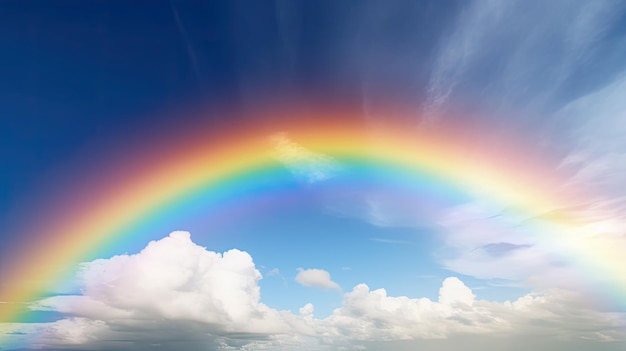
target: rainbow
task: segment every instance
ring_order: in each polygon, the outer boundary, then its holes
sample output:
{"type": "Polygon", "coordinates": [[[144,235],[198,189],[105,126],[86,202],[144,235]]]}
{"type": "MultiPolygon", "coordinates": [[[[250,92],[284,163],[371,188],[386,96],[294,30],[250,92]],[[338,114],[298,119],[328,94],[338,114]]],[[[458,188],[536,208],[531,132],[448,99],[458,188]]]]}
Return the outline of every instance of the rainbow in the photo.
{"type": "MultiPolygon", "coordinates": [[[[523,217],[532,218],[563,208],[573,200],[563,195],[553,197],[551,189],[563,179],[544,162],[509,136],[498,140],[499,147],[458,128],[446,128],[425,132],[400,123],[372,128],[344,112],[313,112],[314,118],[300,116],[295,123],[238,126],[219,135],[188,131],[180,138],[170,136],[104,165],[99,168],[122,170],[89,179],[66,199],[61,199],[41,222],[29,229],[38,239],[35,246],[17,242],[16,249],[22,258],[14,261],[6,272],[0,292],[0,322],[26,322],[28,314],[24,304],[38,299],[54,284],[63,281],[79,262],[116,248],[134,237],[139,229],[181,212],[197,210],[198,204],[211,204],[210,211],[247,205],[260,206],[279,206],[293,194],[298,186],[294,181],[300,171],[306,172],[319,167],[324,171],[314,179],[300,179],[301,183],[329,182],[338,187],[354,184],[365,187],[372,182],[385,182],[415,192],[433,189],[433,195],[452,205],[481,198],[510,209],[523,217]]],[[[568,216],[553,218],[546,216],[540,226],[550,240],[565,240],[578,260],[591,271],[609,276],[626,277],[626,266],[620,265],[621,253],[610,247],[587,247],[584,243],[569,239],[578,224],[568,216]]],[[[626,292],[626,280],[616,277],[615,285],[621,296],[626,292]]]]}

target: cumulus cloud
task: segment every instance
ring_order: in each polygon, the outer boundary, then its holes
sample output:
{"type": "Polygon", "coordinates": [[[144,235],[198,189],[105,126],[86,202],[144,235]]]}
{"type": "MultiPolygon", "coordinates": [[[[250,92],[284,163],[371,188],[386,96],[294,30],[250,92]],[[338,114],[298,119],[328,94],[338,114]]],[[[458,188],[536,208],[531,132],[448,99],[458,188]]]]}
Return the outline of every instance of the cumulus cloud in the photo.
{"type": "MultiPolygon", "coordinates": [[[[619,314],[603,313],[584,307],[584,301],[580,295],[562,290],[551,290],[542,295],[536,294],[526,295],[513,302],[495,303],[476,299],[471,290],[457,278],[446,278],[440,290],[439,302],[424,298],[414,299],[406,297],[389,297],[385,289],[370,290],[367,285],[361,284],[345,295],[343,306],[335,311],[325,322],[334,326],[336,332],[352,340],[367,341],[437,339],[445,339],[460,335],[485,334],[550,336],[558,335],[563,340],[573,340],[596,337],[599,333],[615,340],[623,339],[625,335],[622,329],[624,322],[619,314]]],[[[446,345],[441,349],[453,349],[446,345]]]]}
{"type": "Polygon", "coordinates": [[[314,308],[313,304],[309,303],[306,304],[306,305],[299,309],[299,311],[300,315],[307,319],[311,319],[313,318],[314,308]]]}
{"type": "MultiPolygon", "coordinates": [[[[207,323],[222,323],[227,320],[231,326],[252,332],[268,331],[280,329],[276,319],[265,305],[259,303],[260,291],[257,283],[262,278],[248,253],[237,250],[231,250],[221,254],[209,251],[193,243],[188,232],[174,232],[162,240],[152,242],[138,254],[116,256],[107,260],[97,260],[83,265],[81,276],[84,287],[84,296],[70,302],[73,309],[83,308],[87,311],[92,311],[96,304],[105,304],[135,318],[155,318],[184,319],[207,323]]],[[[64,298],[59,296],[56,300],[60,305],[64,298]]]]}
{"type": "Polygon", "coordinates": [[[332,289],[341,290],[341,287],[336,282],[332,281],[329,272],[321,269],[305,269],[299,268],[298,273],[295,278],[297,282],[304,286],[311,287],[315,287],[323,289],[332,289]]]}
{"type": "MultiPolygon", "coordinates": [[[[590,340],[615,345],[626,338],[624,315],[597,311],[581,294],[555,289],[525,295],[512,302],[491,302],[477,299],[474,293],[459,278],[449,277],[442,282],[438,300],[388,295],[385,289],[372,290],[365,284],[359,284],[344,295],[342,305],[325,319],[314,318],[314,305],[308,303],[299,309],[298,314],[273,309],[261,303],[258,282],[261,278],[249,254],[233,249],[222,254],[209,251],[193,243],[187,232],[175,232],[163,239],[152,242],[138,254],[117,256],[85,263],[78,278],[83,288],[82,295],[49,297],[33,304],[32,309],[65,313],[67,317],[56,322],[33,324],[0,324],[0,335],[12,345],[64,350],[79,348],[87,350],[141,350],[155,348],[197,350],[283,350],[288,349],[321,350],[353,349],[365,346],[382,349],[402,340],[418,345],[429,339],[453,340],[463,335],[503,335],[511,337],[536,336],[552,340],[552,346],[564,341],[590,340]]],[[[300,279],[312,286],[339,289],[327,272],[319,269],[301,270],[300,279]]],[[[437,349],[454,350],[455,342],[448,342],[437,349]]]]}
{"type": "Polygon", "coordinates": [[[443,284],[439,292],[439,302],[445,305],[462,304],[470,306],[474,303],[475,297],[470,288],[467,287],[462,281],[455,277],[451,277],[444,280],[443,284]]]}
{"type": "Polygon", "coordinates": [[[333,317],[344,318],[353,318],[362,313],[372,330],[365,329],[360,331],[361,335],[355,336],[360,339],[369,340],[367,333],[374,333],[381,340],[439,339],[471,329],[473,333],[482,333],[499,330],[498,320],[482,309],[471,307],[474,303],[474,296],[469,288],[456,278],[447,278],[443,283],[439,293],[439,301],[432,301],[426,298],[414,299],[403,297],[389,297],[384,289],[379,289],[372,291],[364,284],[357,286],[347,297],[342,310],[337,312],[333,317]]]}

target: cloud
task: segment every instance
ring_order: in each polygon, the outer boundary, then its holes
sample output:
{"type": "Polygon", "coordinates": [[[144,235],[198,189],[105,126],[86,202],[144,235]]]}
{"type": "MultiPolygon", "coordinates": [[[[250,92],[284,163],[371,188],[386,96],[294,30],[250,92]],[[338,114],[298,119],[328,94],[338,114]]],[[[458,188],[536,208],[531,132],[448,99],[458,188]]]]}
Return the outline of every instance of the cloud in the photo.
{"type": "Polygon", "coordinates": [[[455,272],[485,279],[502,278],[533,288],[559,287],[585,290],[596,284],[609,286],[619,284],[620,253],[626,250],[626,189],[623,185],[626,178],[626,124],[624,120],[626,85],[626,62],[615,58],[626,55],[626,37],[617,34],[626,8],[623,3],[609,0],[590,3],[561,0],[549,3],[541,2],[491,0],[465,3],[454,24],[437,49],[423,105],[424,127],[433,121],[456,123],[445,112],[469,101],[482,113],[471,116],[488,129],[478,131],[494,133],[515,127],[515,134],[523,136],[529,152],[538,152],[546,163],[546,171],[560,176],[562,181],[542,193],[545,198],[561,201],[562,207],[528,214],[523,218],[508,213],[506,208],[475,202],[449,208],[438,218],[444,240],[437,256],[444,267],[455,272]],[[594,270],[594,283],[581,282],[581,272],[594,270]],[[547,218],[558,213],[563,219],[547,218]]]}
{"type": "MultiPolygon", "coordinates": [[[[595,338],[599,341],[605,337],[597,338],[598,334],[606,335],[606,340],[623,340],[626,335],[621,329],[625,322],[620,314],[596,312],[585,307],[585,302],[580,295],[562,290],[551,290],[542,295],[536,294],[526,295],[513,302],[495,303],[476,299],[471,290],[457,278],[451,277],[443,281],[438,302],[425,298],[414,299],[402,296],[398,297],[388,296],[385,289],[370,290],[366,284],[359,284],[350,292],[346,293],[342,307],[334,311],[332,315],[324,321],[335,327],[335,331],[351,340],[368,341],[438,339],[447,339],[462,335],[506,335],[510,336],[531,335],[539,337],[559,335],[560,340],[576,340],[582,338],[595,338]]],[[[438,349],[455,349],[448,345],[438,349]]]]}
{"type": "MultiPolygon", "coordinates": [[[[466,327],[471,328],[473,332],[482,333],[495,328],[480,325],[472,321],[471,308],[474,297],[470,290],[456,278],[448,278],[444,282],[440,292],[440,302],[434,302],[427,298],[413,299],[404,296],[396,297],[388,296],[385,289],[370,290],[366,284],[359,284],[350,292],[345,295],[343,306],[333,312],[328,321],[337,328],[340,333],[356,340],[399,340],[445,338],[466,327]],[[459,323],[454,318],[467,320],[472,326],[468,327],[463,323],[459,323]]],[[[487,324],[493,322],[488,318],[475,318],[487,324]]]]}
{"type": "Polygon", "coordinates": [[[269,138],[274,150],[274,157],[286,167],[299,180],[309,185],[315,200],[328,212],[334,215],[360,218],[376,226],[386,227],[423,225],[425,217],[440,210],[426,201],[415,196],[407,195],[406,189],[390,189],[390,184],[381,185],[375,182],[359,188],[341,185],[344,181],[352,176],[350,168],[329,156],[308,149],[289,137],[288,133],[276,133],[269,138]],[[419,218],[416,213],[422,214],[419,218]]]}
{"type": "Polygon", "coordinates": [[[589,289],[595,285],[610,286],[619,283],[619,274],[610,273],[620,271],[621,255],[626,249],[626,190],[623,185],[626,174],[626,125],[623,118],[626,105],[622,97],[626,92],[626,79],[623,72],[612,80],[570,101],[549,116],[552,126],[543,130],[546,140],[552,140],[546,146],[551,153],[561,155],[555,159],[554,172],[562,175],[563,181],[545,193],[545,197],[562,200],[563,208],[555,208],[550,212],[529,213],[525,218],[507,215],[505,208],[496,208],[477,202],[450,209],[439,221],[444,229],[444,244],[438,256],[445,267],[456,272],[484,279],[500,278],[523,282],[528,286],[544,288],[548,286],[577,289],[589,289]],[[594,267],[593,284],[581,283],[580,272],[588,271],[590,266],[594,267]]]}
{"type": "Polygon", "coordinates": [[[54,339],[62,339],[64,344],[77,345],[87,344],[88,343],[96,340],[109,330],[105,322],[98,320],[92,320],[84,318],[70,318],[68,319],[63,319],[53,323],[39,336],[39,342],[45,342],[48,338],[52,343],[54,339]]]}
{"type": "Polygon", "coordinates": [[[615,68],[624,67],[624,63],[613,59],[617,52],[624,53],[626,49],[625,41],[604,40],[619,23],[619,19],[625,8],[623,4],[610,0],[587,3],[575,1],[559,0],[550,2],[489,0],[465,3],[449,33],[441,42],[436,54],[426,91],[427,99],[421,108],[426,122],[437,120],[448,108],[466,100],[479,101],[485,109],[502,111],[532,112],[536,115],[549,111],[571,97],[574,90],[590,88],[581,86],[581,82],[594,84],[613,75],[615,68]],[[573,83],[578,85],[573,89],[573,83]]]}
{"type": "Polygon", "coordinates": [[[626,124],[623,117],[626,110],[626,102],[621,98],[626,92],[626,70],[619,78],[603,87],[571,102],[565,106],[556,113],[557,118],[562,122],[563,133],[568,136],[568,143],[571,147],[563,158],[560,167],[572,174],[568,182],[563,185],[563,190],[580,194],[580,200],[586,200],[580,204],[589,206],[588,212],[594,210],[594,217],[599,219],[618,218],[624,223],[625,217],[620,215],[626,210],[626,190],[623,186],[623,181],[626,176],[626,141],[623,137],[626,133],[626,124]],[[582,195],[580,189],[588,189],[582,195]]]}
{"type": "Polygon", "coordinates": [[[229,333],[260,334],[279,333],[288,327],[279,312],[259,302],[260,290],[257,282],[262,278],[248,253],[233,249],[222,254],[209,251],[193,243],[188,232],[173,232],[168,237],[152,242],[138,254],[115,256],[109,259],[99,259],[82,265],[79,278],[83,293],[79,296],[56,296],[41,300],[32,307],[37,310],[53,310],[93,320],[123,321],[134,328],[146,321],[177,321],[211,326],[206,330],[216,335],[223,335],[229,333]]]}
{"type": "Polygon", "coordinates": [[[304,286],[311,287],[315,287],[323,289],[332,289],[341,290],[341,287],[336,282],[332,281],[329,272],[321,269],[305,269],[299,268],[298,273],[295,278],[297,282],[304,286]]]}
{"type": "Polygon", "coordinates": [[[269,138],[274,148],[274,157],[283,164],[299,180],[309,185],[308,189],[314,200],[329,213],[336,216],[359,218],[373,225],[381,227],[423,227],[433,223],[429,219],[438,216],[446,210],[446,206],[435,199],[440,190],[436,184],[432,187],[425,186],[418,197],[414,192],[409,192],[402,182],[394,182],[375,172],[370,172],[345,164],[327,155],[315,152],[301,145],[284,133],[276,133],[269,138]]]}
{"type": "MultiPolygon", "coordinates": [[[[405,191],[388,187],[320,192],[321,203],[333,214],[358,218],[380,227],[419,227],[435,218],[438,226],[433,228],[444,241],[437,255],[443,267],[458,273],[486,279],[496,278],[510,280],[512,284],[541,289],[552,286],[578,289],[589,283],[581,283],[580,272],[589,270],[581,261],[600,262],[593,269],[604,283],[615,284],[618,268],[615,264],[604,266],[600,261],[620,262],[619,253],[626,250],[626,189],[623,185],[626,178],[626,127],[624,120],[626,86],[625,71],[626,39],[619,30],[626,6],[618,1],[602,0],[591,2],[557,0],[552,2],[490,0],[463,2],[455,15],[445,18],[451,26],[442,31],[432,30],[434,53],[407,49],[418,40],[411,31],[397,32],[391,42],[382,27],[393,29],[393,24],[415,16],[406,5],[387,6],[373,3],[365,5],[355,20],[369,23],[358,30],[368,39],[350,48],[370,54],[349,62],[372,62],[364,83],[374,96],[375,86],[386,87],[384,77],[393,66],[411,81],[417,69],[415,61],[430,69],[424,82],[412,82],[412,91],[425,91],[425,101],[420,107],[425,122],[455,117],[445,111],[471,103],[480,113],[470,114],[474,109],[464,109],[463,118],[475,120],[482,129],[475,130],[481,138],[510,131],[524,138],[519,146],[550,164],[544,171],[550,174],[564,174],[561,182],[540,196],[564,201],[562,205],[578,208],[554,208],[555,213],[560,212],[579,221],[575,228],[546,229],[544,225],[559,221],[541,220],[547,213],[543,210],[520,217],[516,214],[505,213],[508,209],[480,203],[469,203],[453,207],[446,203],[432,211],[429,199],[404,199],[405,191]],[[583,260],[579,259],[586,251],[589,255],[583,260]],[[432,68],[425,64],[432,58],[432,68]]],[[[281,160],[308,182],[331,179],[332,161],[303,147],[284,134],[277,134],[273,141],[281,160]]],[[[374,108],[375,102],[366,102],[366,111],[374,108]]],[[[385,121],[390,116],[384,115],[377,122],[385,121]]],[[[493,144],[495,150],[503,145],[493,144]]]]}
{"type": "MultiPolygon", "coordinates": [[[[188,232],[174,232],[163,239],[151,242],[139,253],[132,255],[121,255],[82,264],[77,280],[82,289],[82,295],[49,297],[32,304],[31,309],[38,311],[55,311],[67,314],[68,318],[38,326],[36,331],[26,328],[29,339],[42,346],[63,348],[78,344],[87,349],[108,350],[141,350],[155,345],[169,349],[184,349],[195,350],[250,347],[263,349],[301,343],[301,338],[313,332],[301,316],[273,309],[260,302],[260,289],[257,282],[262,278],[249,254],[235,249],[220,253],[209,251],[193,243],[188,232]]],[[[23,329],[19,324],[10,331],[19,331],[23,329]]]]}
{"type": "Polygon", "coordinates": [[[455,277],[451,277],[444,280],[441,288],[439,292],[439,302],[446,305],[461,304],[471,306],[475,300],[475,296],[469,288],[461,281],[455,277]]]}
{"type": "Polygon", "coordinates": [[[440,219],[442,244],[434,256],[445,268],[458,273],[482,279],[504,279],[519,286],[533,289],[560,288],[591,292],[596,289],[597,284],[617,284],[619,275],[608,274],[619,270],[619,253],[626,249],[626,241],[619,234],[611,233],[610,229],[618,230],[619,226],[612,222],[608,222],[595,228],[594,222],[587,220],[583,214],[564,210],[561,215],[553,214],[519,216],[499,215],[503,213],[478,202],[456,207],[446,216],[440,219]],[[592,265],[594,274],[581,276],[581,272],[587,272],[592,265]],[[575,222],[557,218],[561,216],[568,218],[576,218],[575,222]],[[600,233],[603,229],[608,233],[600,233]]]}
{"type": "MultiPolygon", "coordinates": [[[[249,254],[235,249],[219,254],[193,244],[187,232],[175,232],[163,239],[151,242],[142,252],[132,255],[122,255],[85,263],[78,278],[83,288],[83,295],[48,297],[32,305],[33,310],[64,312],[68,317],[52,323],[0,323],[0,335],[12,345],[63,350],[77,349],[96,350],[145,350],[155,348],[197,350],[279,350],[294,349],[327,351],[353,348],[359,345],[388,345],[404,340],[420,346],[427,339],[455,340],[466,335],[498,335],[515,338],[529,336],[552,340],[550,345],[561,345],[564,339],[572,342],[583,340],[614,344],[626,339],[624,314],[597,311],[590,302],[577,292],[555,289],[525,295],[514,301],[496,302],[481,300],[458,278],[450,277],[442,282],[438,300],[388,295],[385,289],[372,290],[365,284],[359,284],[344,295],[342,305],[324,319],[314,318],[314,306],[309,303],[300,308],[298,314],[273,309],[261,303],[258,282],[261,278],[249,254]]],[[[339,289],[326,271],[318,269],[300,270],[298,275],[307,285],[339,289]]],[[[456,342],[449,341],[437,349],[455,350],[456,342]]]]}
{"type": "Polygon", "coordinates": [[[304,318],[311,319],[313,318],[314,308],[313,304],[309,303],[306,304],[306,305],[299,309],[299,311],[300,315],[304,317],[304,318]]]}
{"type": "Polygon", "coordinates": [[[495,1],[471,4],[466,12],[462,13],[452,35],[443,41],[432,70],[430,80],[427,87],[427,98],[422,108],[425,122],[432,122],[447,104],[450,97],[473,59],[481,44],[481,39],[494,27],[501,16],[502,6],[495,1]]]}
{"type": "Polygon", "coordinates": [[[404,240],[400,240],[384,238],[369,238],[370,242],[371,241],[388,244],[401,244],[403,245],[408,244],[412,244],[411,242],[404,240]]]}
{"type": "MultiPolygon", "coordinates": [[[[377,227],[404,227],[423,228],[436,225],[433,220],[438,218],[448,210],[449,205],[437,197],[444,195],[436,193],[439,189],[437,184],[420,190],[408,189],[406,185],[401,182],[395,182],[375,174],[368,174],[374,181],[356,186],[322,188],[317,194],[320,202],[329,213],[336,216],[358,218],[377,227]]],[[[364,174],[357,174],[354,179],[364,176],[364,174]]]]}
{"type": "Polygon", "coordinates": [[[275,268],[271,269],[271,270],[267,272],[267,276],[279,276],[280,274],[280,270],[278,268],[275,268]]]}
{"type": "Polygon", "coordinates": [[[311,184],[332,178],[336,172],[340,170],[340,164],[331,157],[310,150],[290,139],[286,133],[276,133],[269,138],[274,148],[274,157],[283,164],[299,179],[311,184]]]}

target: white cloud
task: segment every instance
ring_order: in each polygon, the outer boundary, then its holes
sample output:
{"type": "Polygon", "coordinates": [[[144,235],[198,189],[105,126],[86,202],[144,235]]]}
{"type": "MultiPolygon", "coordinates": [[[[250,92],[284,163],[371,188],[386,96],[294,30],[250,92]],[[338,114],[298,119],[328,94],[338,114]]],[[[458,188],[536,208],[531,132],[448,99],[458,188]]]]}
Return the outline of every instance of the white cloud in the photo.
{"type": "Polygon", "coordinates": [[[472,305],[475,299],[475,295],[472,293],[471,289],[466,286],[462,281],[455,277],[451,277],[444,280],[441,288],[439,292],[439,302],[446,305],[460,304],[464,304],[468,306],[472,305]]]}
{"type": "Polygon", "coordinates": [[[269,138],[274,148],[273,156],[292,172],[296,178],[310,185],[309,189],[313,199],[329,213],[342,217],[356,217],[376,226],[385,227],[422,227],[435,224],[429,219],[435,218],[445,212],[447,205],[432,200],[433,195],[424,193],[424,196],[417,196],[412,192],[408,192],[404,184],[395,184],[387,179],[371,172],[365,176],[360,169],[351,169],[350,165],[345,164],[327,155],[310,150],[291,138],[285,133],[275,133],[269,138]],[[342,185],[346,180],[351,181],[358,179],[366,181],[367,177],[371,177],[369,183],[351,187],[342,185]]]}
{"type": "Polygon", "coordinates": [[[453,34],[443,42],[436,59],[427,88],[427,99],[423,106],[424,122],[431,123],[444,108],[475,56],[480,50],[485,37],[496,26],[502,15],[504,4],[494,1],[485,1],[470,4],[469,8],[461,14],[453,34]]]}
{"type": "Polygon", "coordinates": [[[403,245],[407,244],[411,244],[411,242],[404,240],[400,240],[385,238],[369,238],[370,242],[371,241],[388,244],[399,244],[403,245]]]}
{"type": "Polygon", "coordinates": [[[441,220],[443,244],[435,256],[446,269],[481,279],[505,279],[514,284],[533,289],[560,288],[591,292],[601,285],[614,285],[619,283],[623,268],[619,257],[626,248],[626,240],[619,217],[596,219],[586,210],[576,210],[564,209],[551,213],[546,213],[529,217],[508,215],[504,209],[497,211],[476,203],[457,207],[441,220]]]}
{"type": "Polygon", "coordinates": [[[340,333],[356,340],[405,340],[425,338],[445,338],[454,333],[466,329],[471,329],[475,334],[497,329],[493,326],[485,325],[494,322],[489,318],[480,317],[478,312],[475,316],[470,306],[473,302],[473,296],[467,287],[456,278],[447,278],[440,291],[440,302],[434,302],[427,298],[413,299],[404,296],[398,297],[388,296],[385,289],[379,289],[371,291],[367,285],[361,284],[355,287],[351,292],[347,293],[342,307],[337,309],[327,320],[338,329],[340,333]],[[473,325],[466,327],[464,320],[473,325]]]}
{"type": "Polygon", "coordinates": [[[590,74],[595,67],[596,80],[616,65],[610,56],[625,51],[624,41],[611,41],[610,49],[604,48],[602,40],[617,23],[624,9],[623,4],[610,0],[587,2],[560,0],[549,2],[490,0],[466,2],[449,34],[441,43],[436,55],[426,93],[426,100],[422,108],[426,121],[433,121],[450,107],[467,98],[481,103],[482,107],[502,112],[517,111],[545,111],[560,103],[563,98],[571,93],[570,81],[579,81],[581,76],[590,74]],[[603,68],[598,63],[605,63],[603,68]]]}
{"type": "Polygon", "coordinates": [[[43,333],[39,337],[39,342],[43,343],[47,341],[52,343],[56,340],[63,340],[63,344],[69,344],[78,345],[87,344],[88,342],[97,340],[108,328],[105,322],[98,320],[92,320],[84,318],[71,318],[57,321],[45,329],[43,333]]]}
{"type": "Polygon", "coordinates": [[[280,270],[278,268],[275,268],[271,269],[271,270],[267,272],[267,276],[279,276],[280,274],[280,270]]]}
{"type": "Polygon", "coordinates": [[[327,155],[310,150],[289,137],[287,133],[276,133],[269,138],[274,148],[274,157],[293,173],[296,178],[311,185],[310,189],[315,198],[328,212],[338,216],[344,216],[360,218],[374,225],[384,227],[409,226],[423,226],[426,217],[440,213],[443,209],[432,204],[421,198],[407,194],[406,189],[391,188],[389,183],[384,184],[373,182],[366,187],[356,189],[348,187],[334,186],[326,187],[324,181],[341,180],[350,179],[349,166],[344,165],[339,161],[327,155]]]}
{"type": "Polygon", "coordinates": [[[311,319],[313,318],[314,308],[313,304],[309,303],[306,304],[306,305],[299,309],[299,314],[306,319],[311,319]]]}
{"type": "MultiPolygon", "coordinates": [[[[601,334],[612,340],[625,340],[623,315],[615,313],[604,313],[585,307],[586,302],[579,294],[560,290],[551,290],[541,294],[530,294],[511,302],[498,303],[476,300],[472,291],[456,278],[448,278],[443,282],[438,303],[426,298],[413,299],[406,297],[389,297],[384,289],[370,290],[366,284],[360,284],[345,295],[343,306],[334,311],[332,315],[323,322],[333,326],[335,332],[351,340],[368,341],[435,339],[447,339],[455,336],[477,334],[509,336],[530,335],[545,337],[558,335],[559,340],[577,340],[581,338],[593,338],[601,334]]],[[[448,346],[441,349],[454,349],[448,346]]]]}
{"type": "Polygon", "coordinates": [[[623,75],[609,84],[569,103],[554,114],[555,125],[560,127],[550,131],[559,140],[562,156],[554,171],[562,175],[563,181],[544,196],[561,200],[563,208],[555,208],[548,212],[527,214],[526,218],[512,215],[503,208],[494,208],[478,203],[467,204],[450,210],[439,222],[445,230],[444,245],[439,256],[443,265],[450,270],[480,278],[500,278],[513,280],[536,288],[557,287],[590,290],[593,286],[622,284],[623,268],[621,256],[626,249],[626,189],[623,185],[626,178],[626,128],[626,103],[622,97],[626,94],[626,80],[623,75]],[[581,280],[581,272],[592,272],[581,280]]]}
{"type": "Polygon", "coordinates": [[[626,190],[623,185],[626,178],[626,126],[624,117],[626,113],[626,101],[622,98],[626,92],[626,77],[622,76],[606,86],[571,102],[556,113],[557,118],[568,123],[567,127],[564,132],[568,137],[568,142],[571,146],[570,150],[564,157],[561,163],[561,168],[569,171],[572,175],[568,182],[564,184],[562,191],[580,194],[579,201],[588,207],[587,212],[593,211],[593,216],[598,219],[617,218],[622,222],[622,231],[626,234],[626,218],[622,215],[626,209],[626,190]]]}
{"type": "Polygon", "coordinates": [[[332,289],[341,290],[341,287],[336,282],[332,281],[329,272],[321,269],[305,269],[299,268],[298,273],[295,278],[297,282],[304,286],[311,287],[315,287],[323,289],[332,289]]]}
{"type": "Polygon", "coordinates": [[[340,167],[339,163],[332,158],[326,155],[312,151],[290,139],[286,133],[276,133],[269,138],[274,148],[274,157],[283,164],[298,178],[308,183],[314,183],[326,180],[332,177],[339,171],[340,167]]]}
{"type": "Polygon", "coordinates": [[[550,257],[538,244],[537,236],[544,233],[537,233],[532,226],[524,225],[527,218],[516,218],[505,213],[500,209],[495,209],[480,203],[470,203],[450,209],[448,214],[440,219],[439,223],[445,230],[442,234],[444,246],[437,256],[444,267],[453,271],[483,279],[491,279],[496,278],[523,281],[533,273],[546,271],[546,267],[550,267],[550,257]]]}
{"type": "Polygon", "coordinates": [[[209,251],[193,243],[188,232],[173,232],[167,238],[151,242],[139,254],[116,256],[110,259],[102,259],[84,264],[80,276],[84,288],[82,296],[58,296],[42,300],[38,304],[39,309],[50,308],[63,312],[74,313],[83,317],[184,320],[223,326],[224,331],[235,330],[242,332],[261,333],[278,332],[285,328],[277,312],[260,303],[260,290],[257,283],[262,278],[248,253],[233,249],[222,254],[209,251]]]}
{"type": "MultiPolygon", "coordinates": [[[[427,298],[390,297],[384,289],[371,290],[366,284],[359,284],[344,295],[342,306],[325,319],[315,319],[313,305],[309,303],[300,308],[298,315],[273,309],[261,303],[258,282],[261,278],[249,254],[233,249],[221,255],[191,243],[189,233],[176,232],[161,240],[152,242],[138,254],[117,256],[86,263],[79,278],[84,288],[81,296],[57,296],[44,299],[33,305],[33,309],[67,313],[67,318],[51,323],[29,324],[0,324],[0,333],[14,345],[67,350],[79,347],[86,350],[141,350],[153,348],[197,350],[332,350],[353,348],[357,345],[373,345],[378,342],[412,341],[418,346],[423,339],[454,339],[464,335],[500,335],[509,337],[536,336],[553,340],[552,346],[564,340],[587,340],[612,344],[626,338],[624,316],[616,313],[599,312],[578,293],[561,290],[550,290],[523,296],[516,301],[500,303],[478,300],[470,289],[459,279],[452,277],[444,280],[440,289],[438,302],[427,298]]],[[[299,271],[300,279],[313,286],[339,289],[325,270],[312,269],[299,271]]],[[[454,350],[452,341],[437,349],[454,350]]]]}
{"type": "MultiPolygon", "coordinates": [[[[359,218],[375,226],[382,227],[419,227],[423,228],[434,224],[433,218],[438,218],[448,210],[449,204],[444,204],[439,201],[433,201],[435,195],[425,192],[419,195],[413,190],[409,191],[401,182],[396,183],[382,177],[358,189],[334,187],[326,191],[322,190],[318,193],[320,201],[328,212],[336,216],[359,218]]],[[[378,175],[370,174],[374,178],[378,175]]]]}
{"type": "MultiPolygon", "coordinates": [[[[587,3],[574,1],[532,2],[492,0],[470,2],[464,5],[449,36],[441,43],[431,75],[423,111],[430,122],[451,106],[469,97],[483,113],[475,118],[493,133],[515,126],[515,134],[524,136],[529,152],[541,152],[540,157],[555,168],[544,170],[560,176],[562,181],[540,195],[561,201],[562,208],[552,209],[570,221],[569,225],[547,218],[553,214],[543,211],[520,218],[508,213],[506,208],[493,208],[475,203],[449,209],[438,219],[443,229],[444,244],[437,256],[446,269],[475,277],[508,279],[536,288],[554,287],[588,289],[596,283],[614,285],[623,283],[620,253],[626,250],[626,151],[626,100],[622,97],[626,94],[625,61],[610,59],[626,53],[625,36],[607,37],[617,27],[626,7],[623,3],[610,0],[587,3]],[[582,283],[581,272],[594,271],[582,283]]],[[[536,205],[543,201],[538,197],[536,205]]]]}

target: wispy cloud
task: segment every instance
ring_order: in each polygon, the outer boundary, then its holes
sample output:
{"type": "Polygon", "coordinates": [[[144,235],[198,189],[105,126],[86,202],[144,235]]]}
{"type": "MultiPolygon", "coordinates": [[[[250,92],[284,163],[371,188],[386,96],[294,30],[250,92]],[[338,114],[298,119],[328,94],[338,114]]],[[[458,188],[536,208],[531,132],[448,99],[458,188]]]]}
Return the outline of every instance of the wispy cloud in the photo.
{"type": "Polygon", "coordinates": [[[278,268],[274,268],[270,270],[265,274],[268,276],[280,276],[280,270],[278,268]]]}
{"type": "Polygon", "coordinates": [[[371,238],[368,240],[381,243],[390,244],[412,244],[411,242],[404,240],[398,240],[386,238],[371,238]]]}
{"type": "MultiPolygon", "coordinates": [[[[605,43],[601,41],[615,24],[624,8],[623,4],[612,0],[588,2],[566,1],[539,2],[491,0],[468,2],[459,15],[455,24],[448,37],[441,41],[427,88],[427,98],[422,107],[425,120],[431,122],[452,106],[472,100],[477,102],[474,106],[502,112],[521,111],[544,113],[563,103],[565,99],[588,87],[578,86],[573,91],[571,83],[580,84],[582,76],[588,74],[591,67],[603,73],[597,79],[605,79],[609,76],[606,65],[620,64],[607,57],[605,43]],[[606,63],[603,69],[594,66],[601,62],[606,63]]],[[[626,43],[622,42],[611,47],[611,52],[624,52],[626,43]]]]}
{"type": "Polygon", "coordinates": [[[498,23],[503,15],[505,4],[498,1],[485,1],[470,4],[468,9],[461,13],[456,27],[451,35],[443,40],[433,67],[427,89],[427,98],[423,105],[423,122],[428,124],[433,122],[437,115],[443,111],[456,87],[472,64],[477,54],[481,49],[482,41],[498,23]]]}
{"type": "Polygon", "coordinates": [[[468,2],[459,13],[448,35],[443,37],[437,50],[428,85],[426,100],[422,106],[424,128],[444,117],[449,109],[468,104],[477,109],[491,133],[512,126],[531,144],[537,144],[556,161],[554,171],[563,174],[563,182],[544,196],[568,200],[559,211],[576,220],[576,228],[560,233],[537,229],[536,224],[551,219],[533,218],[518,218],[499,215],[506,208],[491,208],[478,202],[450,208],[439,220],[446,237],[438,256],[445,268],[483,279],[500,278],[520,282],[558,286],[576,285],[581,268],[572,255],[573,247],[586,247],[590,255],[608,251],[602,260],[619,262],[616,252],[626,250],[626,193],[623,185],[626,178],[626,124],[624,120],[626,85],[626,62],[615,58],[626,56],[626,36],[621,32],[626,5],[618,1],[577,2],[573,1],[538,2],[493,0],[468,2]],[[551,236],[559,239],[547,240],[551,236]]]}
{"type": "Polygon", "coordinates": [[[340,164],[332,158],[326,155],[312,151],[294,141],[285,133],[276,133],[269,138],[274,148],[274,157],[292,171],[295,176],[304,181],[311,184],[332,178],[340,169],[340,164]]]}

